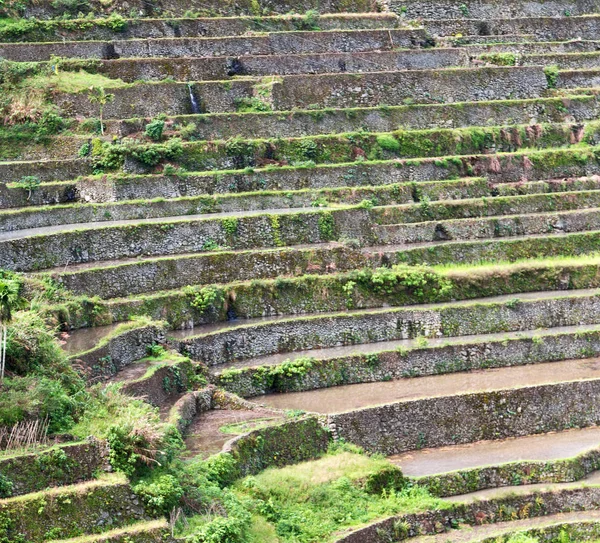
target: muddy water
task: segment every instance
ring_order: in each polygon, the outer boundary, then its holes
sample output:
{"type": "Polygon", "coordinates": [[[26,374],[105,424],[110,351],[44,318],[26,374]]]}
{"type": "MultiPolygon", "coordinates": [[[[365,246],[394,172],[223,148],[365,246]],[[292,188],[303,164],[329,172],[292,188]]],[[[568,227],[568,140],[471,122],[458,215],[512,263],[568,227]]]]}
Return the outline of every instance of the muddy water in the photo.
{"type": "Polygon", "coordinates": [[[95,347],[100,340],[105,337],[117,328],[120,323],[116,323],[110,325],[91,328],[86,328],[74,331],[70,333],[63,348],[68,354],[75,354],[84,352],[95,347]]]}
{"type": "Polygon", "coordinates": [[[401,467],[406,475],[416,477],[442,473],[457,470],[524,460],[533,461],[545,461],[576,456],[590,449],[600,447],[600,427],[592,427],[503,440],[493,441],[483,441],[475,443],[420,450],[391,456],[390,460],[401,467]]]}
{"type": "Polygon", "coordinates": [[[600,378],[600,357],[595,359],[573,360],[524,366],[475,371],[471,372],[432,376],[392,381],[348,385],[296,393],[266,395],[253,398],[254,402],[281,409],[297,409],[329,414],[342,412],[371,406],[430,397],[436,397],[474,392],[481,392],[507,388],[595,378],[600,378]]]}

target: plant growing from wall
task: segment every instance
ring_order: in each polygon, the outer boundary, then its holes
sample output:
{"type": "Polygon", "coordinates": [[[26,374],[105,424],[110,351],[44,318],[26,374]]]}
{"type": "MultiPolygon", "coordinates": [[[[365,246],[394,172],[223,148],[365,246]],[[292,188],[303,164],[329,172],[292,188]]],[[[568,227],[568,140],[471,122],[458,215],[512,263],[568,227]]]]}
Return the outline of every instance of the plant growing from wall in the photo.
{"type": "Polygon", "coordinates": [[[35,191],[39,189],[41,182],[39,178],[35,176],[23,176],[16,182],[14,184],[15,187],[20,188],[28,192],[27,201],[29,201],[35,191]]]}
{"type": "Polygon", "coordinates": [[[165,122],[160,119],[155,119],[145,126],[145,135],[152,140],[158,142],[162,140],[163,133],[165,126],[165,122]]]}
{"type": "Polygon", "coordinates": [[[105,106],[109,103],[114,102],[115,95],[110,93],[106,93],[104,87],[97,87],[91,86],[88,93],[88,98],[91,104],[98,104],[99,108],[99,115],[101,134],[104,135],[104,128],[103,115],[105,106]]]}

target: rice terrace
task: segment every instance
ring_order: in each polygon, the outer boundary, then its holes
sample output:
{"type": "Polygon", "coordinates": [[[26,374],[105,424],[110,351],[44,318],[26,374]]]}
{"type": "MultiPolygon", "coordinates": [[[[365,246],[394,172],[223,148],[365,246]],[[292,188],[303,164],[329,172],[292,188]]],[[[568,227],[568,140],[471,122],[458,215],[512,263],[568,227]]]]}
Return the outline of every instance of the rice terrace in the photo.
{"type": "Polygon", "coordinates": [[[600,543],[600,0],[0,0],[0,543],[600,543]]]}

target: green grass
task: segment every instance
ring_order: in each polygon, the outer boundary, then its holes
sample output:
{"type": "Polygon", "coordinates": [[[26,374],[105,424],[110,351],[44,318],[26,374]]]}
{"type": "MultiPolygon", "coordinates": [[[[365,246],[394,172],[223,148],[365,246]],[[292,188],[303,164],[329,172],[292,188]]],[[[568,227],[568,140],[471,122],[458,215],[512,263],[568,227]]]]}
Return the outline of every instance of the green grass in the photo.
{"type": "Polygon", "coordinates": [[[58,74],[54,73],[50,75],[38,75],[27,79],[26,83],[28,88],[41,88],[39,89],[51,88],[61,92],[70,93],[76,93],[88,89],[93,86],[99,88],[109,87],[113,88],[127,85],[121,79],[112,79],[100,74],[91,74],[82,70],[78,72],[73,72],[59,71],[58,74]]]}
{"type": "Polygon", "coordinates": [[[398,488],[398,484],[390,484],[380,493],[368,492],[366,483],[370,475],[396,473],[397,468],[383,457],[367,455],[354,446],[337,444],[320,459],[282,468],[272,468],[238,481],[229,489],[224,490],[221,498],[229,511],[228,518],[207,514],[190,518],[188,527],[179,535],[186,536],[200,533],[206,538],[207,534],[223,533],[228,528],[229,538],[202,539],[208,541],[225,541],[237,543],[324,543],[335,540],[340,530],[354,528],[379,518],[447,507],[451,505],[432,496],[422,487],[398,488]]]}
{"type": "Polygon", "coordinates": [[[369,494],[364,487],[364,482],[369,475],[393,468],[390,462],[383,457],[363,455],[359,449],[349,446],[339,446],[320,459],[278,469],[269,469],[253,477],[248,477],[238,482],[233,488],[243,503],[247,503],[252,515],[248,541],[311,543],[330,541],[339,530],[357,526],[381,517],[444,507],[444,502],[431,496],[424,489],[415,487],[398,491],[391,488],[380,494],[369,494]]]}
{"type": "Polygon", "coordinates": [[[118,423],[124,426],[130,425],[134,426],[140,421],[156,428],[162,426],[158,410],[142,400],[137,400],[120,393],[117,385],[110,385],[106,387],[99,385],[90,391],[91,399],[88,404],[85,412],[79,421],[70,429],[70,433],[77,438],[84,439],[91,435],[104,439],[108,434],[110,428],[118,423]]]}
{"type": "Polygon", "coordinates": [[[464,263],[456,262],[440,264],[431,266],[432,269],[446,275],[450,275],[454,271],[462,273],[471,270],[477,272],[497,270],[505,269],[507,271],[519,269],[560,266],[580,266],[600,264],[600,253],[596,252],[585,255],[575,256],[559,256],[539,258],[530,258],[520,259],[513,261],[493,261],[485,260],[477,262],[468,262],[464,263]]]}

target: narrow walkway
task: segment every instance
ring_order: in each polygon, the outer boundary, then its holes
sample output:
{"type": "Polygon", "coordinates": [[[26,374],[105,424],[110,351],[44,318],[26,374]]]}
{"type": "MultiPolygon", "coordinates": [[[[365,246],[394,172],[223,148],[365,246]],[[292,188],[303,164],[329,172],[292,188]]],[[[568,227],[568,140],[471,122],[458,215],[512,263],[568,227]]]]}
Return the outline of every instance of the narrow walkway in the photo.
{"type": "Polygon", "coordinates": [[[521,520],[481,525],[472,527],[463,527],[460,529],[429,536],[418,537],[410,539],[411,543],[463,543],[511,534],[515,532],[536,529],[540,529],[566,523],[593,522],[595,523],[600,521],[600,511],[594,510],[589,510],[538,517],[529,518],[521,520]]]}
{"type": "Polygon", "coordinates": [[[580,481],[565,483],[545,483],[505,487],[487,489],[471,493],[444,498],[446,500],[452,502],[462,502],[466,503],[474,501],[496,499],[515,494],[522,495],[540,491],[557,491],[573,489],[589,486],[600,486],[600,471],[595,471],[580,481]]]}
{"type": "Polygon", "coordinates": [[[459,470],[469,469],[525,460],[542,462],[552,460],[572,458],[592,449],[600,448],[600,427],[589,427],[509,439],[489,441],[482,441],[474,443],[418,450],[389,457],[392,462],[400,466],[405,475],[413,477],[429,476],[459,470]]]}
{"type": "Polygon", "coordinates": [[[280,409],[302,410],[326,414],[340,413],[372,406],[428,398],[482,392],[547,384],[600,378],[600,358],[545,363],[532,365],[500,368],[422,377],[385,382],[364,383],[293,393],[264,395],[253,398],[253,402],[280,409]]]}
{"type": "Polygon", "coordinates": [[[104,221],[58,225],[4,232],[0,232],[0,241],[8,241],[21,239],[29,237],[82,230],[89,230],[121,226],[159,223],[165,223],[188,222],[196,220],[216,220],[227,217],[241,217],[272,214],[314,213],[318,211],[325,211],[332,208],[285,208],[278,209],[226,212],[221,213],[158,217],[145,219],[137,219],[114,221],[104,221]]]}
{"type": "MultiPolygon", "coordinates": [[[[400,349],[408,349],[417,347],[417,340],[413,339],[386,341],[357,345],[351,345],[328,348],[283,353],[261,357],[220,365],[212,367],[213,373],[217,374],[226,369],[239,369],[249,367],[270,366],[307,357],[322,360],[332,359],[350,356],[357,354],[364,355],[400,349]]],[[[432,338],[427,340],[427,347],[439,347],[450,345],[479,343],[523,338],[540,337],[559,334],[572,334],[596,330],[600,330],[600,323],[591,325],[584,325],[570,326],[512,332],[504,332],[489,334],[457,336],[452,337],[432,338]]]]}
{"type": "MultiPolygon", "coordinates": [[[[198,326],[192,329],[174,330],[168,333],[169,337],[179,341],[194,337],[244,326],[252,326],[277,322],[294,319],[326,318],[330,317],[385,313],[394,310],[406,309],[424,310],[437,308],[461,306],[478,303],[488,304],[493,303],[502,303],[517,299],[521,301],[592,296],[600,294],[600,289],[580,289],[564,291],[539,291],[457,301],[393,307],[381,307],[361,310],[313,313],[288,314],[272,317],[265,317],[250,319],[239,319],[198,326]]],[[[92,348],[104,337],[111,333],[121,322],[105,326],[79,329],[71,332],[63,347],[68,353],[73,354],[84,352],[92,348]]],[[[275,364],[292,356],[323,356],[338,352],[365,352],[362,345],[358,346],[354,345],[344,348],[322,349],[298,352],[291,354],[276,355],[249,360],[243,365],[255,365],[268,363],[275,364]]],[[[404,340],[410,344],[398,341],[373,343],[379,351],[385,345],[409,346],[414,340],[404,340]]],[[[466,338],[472,338],[479,337],[485,339],[499,334],[492,334],[480,336],[458,336],[461,343],[466,338]]],[[[552,330],[569,331],[574,327],[552,328],[552,330]]],[[[588,328],[587,326],[577,327],[578,330],[595,329],[595,324],[588,328]]],[[[519,332],[525,334],[529,333],[537,335],[539,331],[519,332]]],[[[451,338],[442,338],[438,341],[447,342],[451,338]]],[[[219,366],[223,368],[232,366],[219,366]]]]}

